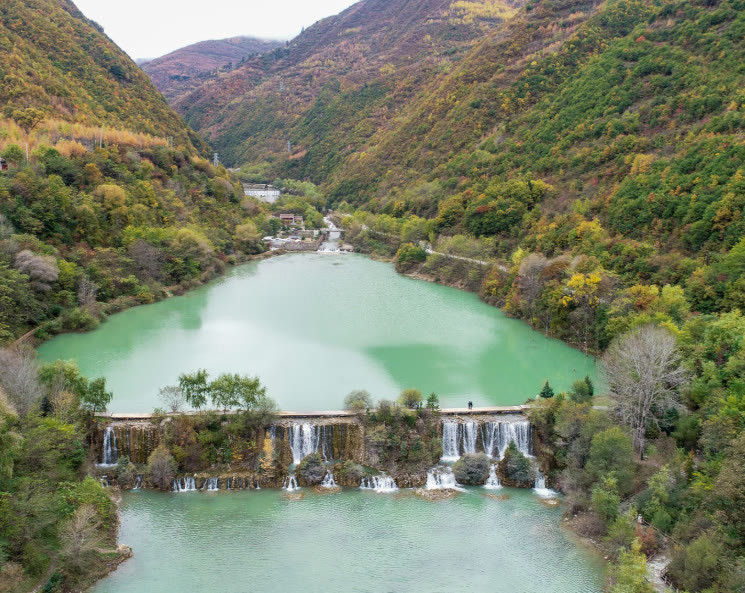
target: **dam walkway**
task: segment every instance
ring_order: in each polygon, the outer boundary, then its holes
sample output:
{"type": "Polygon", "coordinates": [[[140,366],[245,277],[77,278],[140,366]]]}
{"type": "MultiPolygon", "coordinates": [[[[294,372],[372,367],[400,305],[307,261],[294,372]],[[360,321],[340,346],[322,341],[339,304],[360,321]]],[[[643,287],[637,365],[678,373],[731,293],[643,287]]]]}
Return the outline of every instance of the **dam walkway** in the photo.
{"type": "MultiPolygon", "coordinates": [[[[467,408],[445,408],[440,410],[441,416],[495,415],[502,414],[521,414],[530,407],[526,405],[516,406],[495,406],[467,408]]],[[[291,419],[295,418],[312,419],[355,417],[357,413],[344,410],[336,411],[305,411],[301,412],[285,411],[278,412],[277,416],[281,419],[291,419]]],[[[97,417],[110,419],[116,421],[125,421],[148,420],[157,416],[151,413],[98,413],[97,417]]],[[[190,411],[177,413],[173,415],[196,415],[203,412],[190,411]]],[[[227,410],[227,414],[238,413],[233,410],[227,410]]]]}

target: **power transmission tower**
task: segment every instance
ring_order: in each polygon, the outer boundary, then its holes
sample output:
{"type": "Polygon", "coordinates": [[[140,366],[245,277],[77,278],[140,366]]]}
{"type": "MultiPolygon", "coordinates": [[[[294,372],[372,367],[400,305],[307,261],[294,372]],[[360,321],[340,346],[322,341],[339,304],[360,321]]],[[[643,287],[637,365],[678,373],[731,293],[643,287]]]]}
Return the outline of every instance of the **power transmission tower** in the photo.
{"type": "Polygon", "coordinates": [[[289,155],[291,152],[291,144],[289,140],[287,140],[287,151],[289,155]]]}
{"type": "Polygon", "coordinates": [[[213,156],[213,163],[214,167],[218,167],[219,165],[219,156],[217,152],[215,152],[213,156]]]}

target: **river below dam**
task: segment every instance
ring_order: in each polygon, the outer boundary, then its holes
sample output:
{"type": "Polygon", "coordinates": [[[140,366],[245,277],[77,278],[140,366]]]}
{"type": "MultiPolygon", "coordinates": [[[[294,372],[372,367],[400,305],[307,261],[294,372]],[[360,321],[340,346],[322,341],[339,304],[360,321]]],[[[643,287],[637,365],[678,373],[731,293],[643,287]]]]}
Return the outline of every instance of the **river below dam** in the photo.
{"type": "Polygon", "coordinates": [[[296,411],[342,409],[344,396],[354,389],[366,389],[376,398],[395,399],[403,388],[418,388],[426,395],[436,391],[443,407],[463,407],[469,400],[478,405],[514,405],[536,395],[547,379],[556,390],[567,389],[573,380],[597,373],[593,359],[506,316],[501,311],[480,301],[476,295],[396,274],[392,265],[353,254],[311,254],[285,255],[236,267],[223,277],[184,295],[115,314],[93,332],[61,335],[39,347],[40,360],[75,359],[86,377],[104,376],[114,397],[108,409],[123,413],[149,412],[162,405],[157,396],[159,388],[177,382],[180,373],[206,368],[213,377],[222,372],[258,375],[281,409],[296,411]]]}
{"type": "Polygon", "coordinates": [[[228,492],[158,493],[145,490],[122,494],[120,541],[134,547],[134,556],[92,589],[92,593],[161,593],[185,590],[231,593],[287,591],[377,593],[385,592],[418,593],[488,592],[495,593],[601,593],[603,581],[603,560],[560,526],[560,508],[547,506],[534,492],[507,488],[491,491],[476,486],[447,500],[433,501],[422,498],[409,489],[385,495],[370,490],[346,489],[339,493],[321,494],[308,487],[291,494],[276,490],[228,492]]]}

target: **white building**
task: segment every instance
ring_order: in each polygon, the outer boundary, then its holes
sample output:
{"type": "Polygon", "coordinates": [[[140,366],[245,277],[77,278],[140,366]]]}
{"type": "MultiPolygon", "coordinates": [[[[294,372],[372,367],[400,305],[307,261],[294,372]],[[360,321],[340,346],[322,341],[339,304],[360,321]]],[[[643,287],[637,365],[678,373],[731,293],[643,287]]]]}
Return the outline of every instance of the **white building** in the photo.
{"type": "Polygon", "coordinates": [[[244,184],[244,191],[245,195],[255,197],[262,201],[269,203],[275,203],[280,196],[280,190],[277,189],[270,185],[252,185],[244,184]]]}

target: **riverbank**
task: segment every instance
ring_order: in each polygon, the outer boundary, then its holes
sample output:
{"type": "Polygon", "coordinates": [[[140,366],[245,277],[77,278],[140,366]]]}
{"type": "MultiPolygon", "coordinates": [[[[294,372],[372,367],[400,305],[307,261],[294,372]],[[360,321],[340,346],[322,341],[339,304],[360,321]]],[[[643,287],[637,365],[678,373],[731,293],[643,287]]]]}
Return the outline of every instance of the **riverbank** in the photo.
{"type": "Polygon", "coordinates": [[[88,308],[89,321],[80,327],[70,328],[56,326],[54,321],[48,321],[23,334],[12,343],[14,347],[29,345],[35,348],[47,341],[61,335],[79,333],[85,333],[95,330],[108,316],[123,312],[136,307],[160,302],[167,299],[184,295],[219,278],[224,276],[232,269],[238,266],[288,253],[280,250],[270,250],[259,254],[245,255],[231,262],[227,261],[222,269],[214,269],[210,272],[181,284],[165,287],[145,302],[135,296],[125,297],[119,297],[109,302],[96,302],[88,308]],[[50,331],[53,326],[54,330],[50,331]]]}

